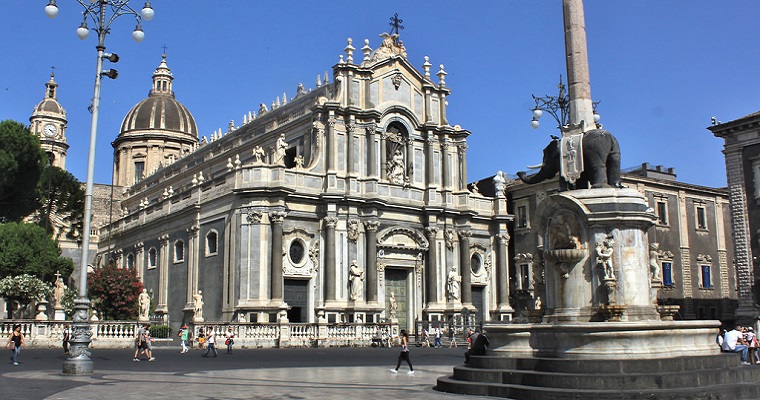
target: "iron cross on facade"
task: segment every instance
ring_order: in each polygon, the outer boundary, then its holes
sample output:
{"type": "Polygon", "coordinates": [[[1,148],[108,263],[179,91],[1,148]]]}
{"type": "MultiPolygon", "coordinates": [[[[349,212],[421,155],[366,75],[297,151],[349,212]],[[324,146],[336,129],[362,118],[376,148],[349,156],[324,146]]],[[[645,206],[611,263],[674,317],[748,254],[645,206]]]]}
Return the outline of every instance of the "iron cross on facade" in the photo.
{"type": "Polygon", "coordinates": [[[398,38],[400,31],[404,29],[404,27],[400,24],[404,22],[402,21],[404,20],[399,19],[397,13],[394,13],[394,16],[390,18],[390,22],[389,24],[392,28],[390,33],[392,36],[395,32],[396,35],[394,39],[394,43],[398,44],[399,39],[398,38]]]}

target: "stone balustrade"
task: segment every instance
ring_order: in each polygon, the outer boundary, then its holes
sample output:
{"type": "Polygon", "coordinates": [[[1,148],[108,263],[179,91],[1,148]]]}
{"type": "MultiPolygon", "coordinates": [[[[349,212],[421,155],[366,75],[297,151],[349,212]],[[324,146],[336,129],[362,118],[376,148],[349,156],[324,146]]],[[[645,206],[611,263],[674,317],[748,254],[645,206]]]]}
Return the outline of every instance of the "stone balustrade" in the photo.
{"type": "MultiPolygon", "coordinates": [[[[224,336],[228,329],[232,328],[235,338],[235,346],[239,348],[308,347],[320,347],[371,346],[380,331],[393,331],[391,324],[328,324],[324,322],[314,323],[289,323],[285,322],[264,324],[256,323],[230,323],[210,322],[188,327],[190,331],[190,341],[194,340],[200,328],[208,329],[213,327],[218,339],[218,347],[223,347],[224,336]]],[[[15,324],[21,324],[26,348],[56,348],[61,346],[64,328],[71,321],[12,320],[4,319],[0,321],[0,337],[8,338],[15,324]]],[[[92,321],[90,325],[92,334],[90,348],[129,348],[133,346],[136,334],[140,326],[136,321],[92,321]]],[[[177,335],[176,331],[168,338],[154,338],[157,346],[163,343],[173,343],[177,335]]]]}

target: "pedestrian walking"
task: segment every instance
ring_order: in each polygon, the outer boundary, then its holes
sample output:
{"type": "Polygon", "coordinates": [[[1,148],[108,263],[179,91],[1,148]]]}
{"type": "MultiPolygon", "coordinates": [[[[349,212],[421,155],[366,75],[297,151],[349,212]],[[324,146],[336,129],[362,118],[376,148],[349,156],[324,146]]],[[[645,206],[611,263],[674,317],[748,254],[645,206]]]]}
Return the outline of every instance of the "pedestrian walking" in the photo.
{"type": "Polygon", "coordinates": [[[189,332],[186,325],[183,324],[180,329],[179,336],[181,340],[181,343],[182,349],[181,353],[187,353],[189,350],[187,343],[189,332]]]}
{"type": "Polygon", "coordinates": [[[11,356],[10,358],[13,365],[18,366],[18,357],[20,353],[22,345],[25,343],[23,334],[21,332],[21,324],[17,324],[13,326],[13,330],[8,339],[6,346],[10,348],[11,352],[11,356]]]}
{"type": "Polygon", "coordinates": [[[232,327],[228,327],[228,329],[225,335],[226,338],[225,343],[227,347],[227,353],[230,354],[232,353],[232,347],[234,343],[234,339],[235,335],[234,335],[232,327]]]}
{"type": "Polygon", "coordinates": [[[442,333],[439,327],[435,325],[434,330],[434,348],[438,348],[442,347],[441,339],[442,333]]]}
{"type": "Polygon", "coordinates": [[[206,339],[206,344],[207,346],[206,351],[203,355],[203,357],[208,357],[209,352],[213,351],[214,355],[214,357],[217,357],[217,351],[215,347],[216,338],[216,334],[213,327],[210,327],[205,337],[206,339]]]}
{"type": "Polygon", "coordinates": [[[71,331],[70,330],[70,325],[66,324],[64,327],[62,339],[62,344],[63,350],[65,355],[69,355],[69,343],[71,331]]]}
{"type": "Polygon", "coordinates": [[[197,335],[198,341],[198,350],[204,350],[205,348],[205,342],[206,340],[204,330],[205,332],[205,327],[200,327],[198,331],[198,337],[197,335]]]}
{"type": "Polygon", "coordinates": [[[449,328],[450,344],[449,348],[456,347],[458,347],[456,340],[456,331],[454,327],[453,326],[449,328]]]}
{"type": "Polygon", "coordinates": [[[150,326],[149,324],[144,324],[138,331],[137,336],[135,342],[136,347],[133,358],[133,361],[138,362],[140,361],[139,355],[144,354],[148,357],[148,361],[153,361],[156,359],[152,355],[152,350],[150,334],[149,330],[150,326]]]}
{"type": "Polygon", "coordinates": [[[410,371],[407,372],[407,374],[414,374],[414,370],[411,362],[409,356],[408,339],[408,335],[405,330],[401,330],[399,336],[402,348],[399,356],[397,361],[397,365],[395,369],[389,370],[394,373],[398,373],[398,369],[400,368],[402,360],[406,361],[409,367],[410,371]]]}

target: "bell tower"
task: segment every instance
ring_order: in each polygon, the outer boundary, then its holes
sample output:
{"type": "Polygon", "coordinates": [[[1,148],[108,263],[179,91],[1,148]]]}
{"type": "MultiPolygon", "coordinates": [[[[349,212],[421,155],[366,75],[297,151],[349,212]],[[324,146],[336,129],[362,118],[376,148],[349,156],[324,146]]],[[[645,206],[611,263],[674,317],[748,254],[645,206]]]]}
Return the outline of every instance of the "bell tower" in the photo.
{"type": "Polygon", "coordinates": [[[46,92],[42,101],[35,107],[30,120],[30,131],[40,138],[41,146],[48,156],[51,165],[64,169],[66,156],[69,146],[66,139],[66,131],[67,125],[66,112],[57,100],[57,93],[58,85],[54,78],[54,72],[50,75],[50,80],[45,84],[46,88],[46,92]]]}

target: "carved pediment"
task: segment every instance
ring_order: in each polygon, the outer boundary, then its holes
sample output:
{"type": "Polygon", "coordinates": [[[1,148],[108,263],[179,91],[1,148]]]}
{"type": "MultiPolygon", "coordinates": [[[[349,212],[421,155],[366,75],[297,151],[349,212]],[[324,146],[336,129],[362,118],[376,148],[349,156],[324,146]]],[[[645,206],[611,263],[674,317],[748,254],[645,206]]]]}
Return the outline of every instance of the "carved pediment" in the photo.
{"type": "Polygon", "coordinates": [[[399,248],[427,250],[429,243],[428,241],[421,232],[415,229],[404,227],[391,227],[386,229],[385,229],[378,234],[378,245],[382,247],[391,248],[399,248]]]}

